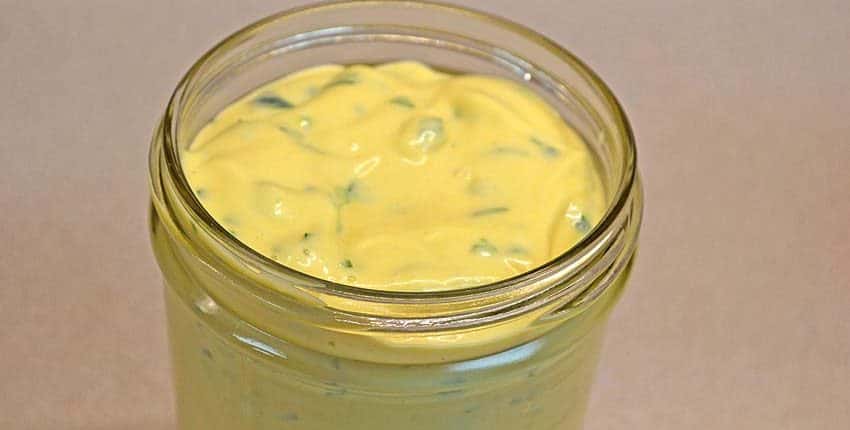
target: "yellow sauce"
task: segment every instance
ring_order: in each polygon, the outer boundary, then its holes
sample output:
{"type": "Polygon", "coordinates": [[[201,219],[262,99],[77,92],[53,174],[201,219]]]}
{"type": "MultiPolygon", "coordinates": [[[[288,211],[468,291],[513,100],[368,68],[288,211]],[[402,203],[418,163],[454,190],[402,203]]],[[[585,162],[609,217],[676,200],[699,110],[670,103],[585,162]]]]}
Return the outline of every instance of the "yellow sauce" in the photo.
{"type": "MultiPolygon", "coordinates": [[[[541,97],[516,82],[490,76],[445,74],[413,61],[373,66],[323,66],[305,70],[267,84],[227,107],[200,131],[182,157],[184,171],[198,199],[221,226],[249,247],[287,266],[322,279],[387,291],[430,291],[463,288],[503,279],[536,268],[570,248],[598,222],[605,208],[604,191],[588,146],[541,97]]],[[[459,329],[418,332],[362,329],[345,323],[342,313],[323,325],[263,312],[249,315],[255,308],[228,305],[229,281],[214,278],[201,261],[181,261],[165,234],[154,234],[154,246],[168,278],[167,306],[177,394],[179,428],[211,430],[293,428],[312,430],[347,428],[376,430],[454,428],[470,430],[579,429],[607,313],[626,279],[623,274],[582,313],[546,306],[502,322],[459,329]]],[[[330,309],[346,298],[321,297],[330,309]]],[[[384,304],[363,302],[357,304],[378,308],[384,304]]]]}
{"type": "Polygon", "coordinates": [[[601,218],[606,200],[589,148],[544,100],[518,83],[490,76],[445,74],[413,61],[374,66],[319,66],[290,75],[260,88],[225,109],[199,133],[182,160],[188,180],[202,204],[219,223],[247,246],[289,267],[323,279],[369,288],[396,291],[428,291],[460,288],[492,282],[525,272],[546,262],[573,246],[601,218]]]}

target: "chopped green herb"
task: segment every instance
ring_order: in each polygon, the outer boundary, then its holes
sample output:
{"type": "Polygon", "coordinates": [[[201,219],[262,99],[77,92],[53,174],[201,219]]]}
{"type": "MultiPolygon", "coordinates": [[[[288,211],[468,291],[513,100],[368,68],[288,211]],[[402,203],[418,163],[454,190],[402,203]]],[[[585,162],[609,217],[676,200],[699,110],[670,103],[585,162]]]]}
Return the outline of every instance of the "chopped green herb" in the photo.
{"type": "Polygon", "coordinates": [[[351,181],[347,186],[343,187],[335,187],[332,197],[332,201],[336,207],[340,207],[345,205],[349,203],[354,200],[357,196],[358,189],[356,181],[351,181]]]}
{"type": "Polygon", "coordinates": [[[341,267],[348,268],[352,268],[354,267],[353,264],[350,259],[345,259],[340,263],[341,267]]]}
{"type": "Polygon", "coordinates": [[[311,255],[311,251],[307,248],[303,248],[302,251],[304,255],[309,256],[311,255]]]}
{"type": "Polygon", "coordinates": [[[303,134],[297,130],[293,130],[288,127],[284,126],[282,126],[278,127],[278,129],[285,134],[289,135],[291,137],[296,140],[300,140],[303,139],[303,134]]]}
{"type": "Polygon", "coordinates": [[[289,109],[295,106],[292,103],[285,99],[275,95],[266,95],[255,98],[253,103],[266,107],[270,107],[282,109],[289,109]]]}
{"type": "Polygon", "coordinates": [[[479,196],[484,196],[491,193],[495,188],[489,183],[479,178],[473,178],[469,183],[466,188],[468,193],[472,195],[479,196]]]}
{"type": "Polygon", "coordinates": [[[490,208],[486,208],[475,211],[470,215],[473,217],[478,217],[496,214],[503,213],[509,211],[509,208],[505,207],[492,207],[490,208]]]}
{"type": "Polygon", "coordinates": [[[445,397],[462,395],[467,391],[463,389],[451,389],[453,390],[449,390],[441,391],[436,393],[438,396],[445,397]]]}
{"type": "Polygon", "coordinates": [[[529,153],[526,151],[518,148],[503,146],[498,146],[487,152],[491,155],[512,155],[524,157],[528,157],[529,153]]]}
{"type": "Polygon", "coordinates": [[[343,228],[342,218],[341,207],[337,207],[336,210],[336,232],[342,232],[343,228]]]}
{"type": "Polygon", "coordinates": [[[583,213],[578,220],[574,221],[573,226],[581,233],[587,233],[591,229],[591,225],[589,221],[583,213]]]}
{"type": "Polygon", "coordinates": [[[329,82],[322,87],[322,90],[326,90],[333,87],[344,85],[353,85],[359,82],[357,75],[349,72],[344,72],[335,79],[329,82]]]}
{"type": "Polygon", "coordinates": [[[415,108],[415,104],[412,102],[410,98],[403,96],[399,96],[390,100],[390,103],[409,108],[415,108]]]}
{"type": "Polygon", "coordinates": [[[314,237],[314,233],[309,232],[305,232],[303,235],[303,240],[309,240],[313,235],[314,237]]]}
{"type": "Polygon", "coordinates": [[[523,247],[518,245],[515,245],[511,247],[506,251],[510,254],[519,255],[525,255],[529,254],[527,249],[523,247]]]}
{"type": "Polygon", "coordinates": [[[478,241],[472,245],[471,250],[472,253],[485,257],[489,257],[494,255],[499,251],[495,246],[485,239],[482,238],[478,241]]]}
{"type": "Polygon", "coordinates": [[[305,142],[303,138],[303,134],[296,130],[293,130],[285,126],[279,126],[279,130],[292,138],[293,143],[302,148],[311,152],[319,154],[325,154],[325,152],[318,148],[310,144],[305,142]]]}
{"type": "Polygon", "coordinates": [[[460,385],[464,384],[468,382],[468,379],[462,376],[454,376],[452,377],[447,379],[443,381],[441,381],[441,385],[446,386],[451,386],[460,385]]]}
{"type": "Polygon", "coordinates": [[[432,148],[437,146],[443,142],[444,138],[444,128],[443,119],[436,117],[427,117],[420,120],[419,125],[419,132],[414,142],[414,146],[418,146],[424,151],[428,151],[432,148]]]}
{"type": "Polygon", "coordinates": [[[533,136],[530,140],[532,143],[540,149],[544,156],[551,158],[559,157],[561,151],[555,147],[551,146],[533,136]]]}
{"type": "Polygon", "coordinates": [[[292,412],[288,412],[288,413],[281,414],[279,417],[281,421],[287,422],[291,422],[298,421],[299,417],[297,413],[292,412]]]}
{"type": "Polygon", "coordinates": [[[331,388],[325,390],[324,395],[329,397],[333,397],[345,395],[347,393],[347,389],[342,387],[336,386],[336,384],[331,383],[331,388]]]}
{"type": "Polygon", "coordinates": [[[422,162],[427,154],[436,150],[444,144],[446,140],[444,125],[443,120],[438,117],[429,116],[423,117],[413,118],[405,122],[404,128],[402,133],[405,138],[399,141],[401,151],[407,160],[417,162],[422,162]]]}
{"type": "Polygon", "coordinates": [[[336,187],[330,197],[333,205],[335,206],[337,214],[337,223],[336,228],[337,232],[341,232],[343,228],[342,221],[342,207],[348,204],[357,198],[358,190],[357,184],[355,181],[351,181],[346,187],[336,187]]]}

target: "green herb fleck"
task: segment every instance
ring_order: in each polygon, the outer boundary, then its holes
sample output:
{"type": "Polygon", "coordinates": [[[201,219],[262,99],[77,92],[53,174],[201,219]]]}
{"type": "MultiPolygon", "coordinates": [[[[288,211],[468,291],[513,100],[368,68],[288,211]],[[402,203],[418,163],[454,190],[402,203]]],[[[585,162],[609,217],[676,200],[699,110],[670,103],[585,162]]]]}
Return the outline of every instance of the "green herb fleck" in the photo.
{"type": "Polygon", "coordinates": [[[305,256],[311,256],[311,251],[307,248],[303,248],[302,251],[305,256]]]}
{"type": "Polygon", "coordinates": [[[346,268],[352,268],[354,267],[353,264],[350,259],[345,259],[340,263],[341,267],[346,268]]]}
{"type": "Polygon", "coordinates": [[[296,130],[290,129],[289,127],[283,126],[279,126],[281,127],[278,127],[280,131],[296,140],[299,140],[303,139],[303,134],[300,132],[296,130]]]}
{"type": "Polygon", "coordinates": [[[357,184],[355,181],[351,181],[346,187],[336,187],[331,195],[331,203],[336,207],[337,218],[336,231],[341,232],[343,228],[342,221],[342,208],[357,198],[358,190],[357,184]]]}
{"type": "Polygon", "coordinates": [[[511,155],[523,157],[528,157],[529,153],[526,151],[518,148],[503,146],[498,146],[487,152],[491,155],[511,155]]]}
{"type": "Polygon", "coordinates": [[[345,395],[347,393],[347,389],[340,387],[333,383],[330,383],[330,388],[329,388],[325,390],[324,395],[329,397],[333,397],[345,395]]]}
{"type": "Polygon", "coordinates": [[[198,198],[199,199],[204,199],[207,195],[207,190],[204,188],[198,188],[195,190],[195,194],[198,198]]]}
{"type": "Polygon", "coordinates": [[[483,196],[491,193],[494,189],[492,185],[479,178],[473,178],[469,183],[466,188],[468,193],[472,195],[479,196],[483,196]]]}
{"type": "Polygon", "coordinates": [[[477,255],[485,257],[489,257],[494,255],[499,251],[496,247],[486,239],[482,238],[471,246],[471,252],[477,255]]]}
{"type": "Polygon", "coordinates": [[[550,158],[554,158],[560,156],[560,150],[552,146],[547,144],[536,137],[532,137],[530,140],[533,144],[539,148],[543,155],[550,158]]]}
{"type": "Polygon", "coordinates": [[[509,211],[509,208],[505,207],[490,207],[492,208],[487,208],[474,211],[471,215],[473,217],[478,217],[497,214],[502,213],[509,211]]]}
{"type": "Polygon", "coordinates": [[[441,381],[441,385],[446,386],[462,385],[468,382],[468,379],[464,377],[460,376],[454,376],[452,377],[447,379],[443,381],[441,381]]]}
{"type": "Polygon", "coordinates": [[[281,421],[287,422],[291,422],[298,421],[299,417],[297,413],[292,412],[288,412],[288,413],[281,414],[279,417],[281,421]]]}
{"type": "Polygon", "coordinates": [[[444,128],[443,119],[436,117],[427,117],[420,120],[419,125],[419,131],[413,145],[419,147],[426,152],[442,143],[444,139],[444,128]]]}
{"type": "Polygon", "coordinates": [[[292,103],[285,99],[275,95],[266,95],[258,97],[253,100],[255,104],[266,107],[270,107],[282,109],[289,109],[295,106],[292,103]]]}
{"type": "Polygon", "coordinates": [[[437,150],[445,143],[446,139],[443,120],[439,117],[429,116],[413,118],[405,122],[402,133],[405,138],[399,141],[401,151],[405,156],[407,160],[418,163],[424,161],[424,157],[429,153],[437,150]]]}
{"type": "Polygon", "coordinates": [[[303,240],[308,240],[315,235],[314,234],[314,233],[309,232],[305,232],[303,235],[303,240]]]}
{"type": "Polygon", "coordinates": [[[525,255],[529,254],[527,249],[523,247],[518,245],[513,245],[515,246],[510,247],[507,252],[510,254],[519,255],[525,255]]]}
{"type": "Polygon", "coordinates": [[[444,397],[457,396],[462,395],[467,391],[463,389],[451,389],[453,390],[448,390],[442,391],[435,393],[439,396],[444,397]]]}
{"type": "Polygon", "coordinates": [[[452,109],[452,113],[454,118],[456,119],[460,119],[464,117],[465,113],[461,108],[457,106],[453,106],[452,109]]]}
{"type": "Polygon", "coordinates": [[[399,96],[390,100],[390,103],[394,104],[408,108],[415,108],[415,104],[412,102],[410,98],[403,96],[399,96]]]}
{"type": "Polygon", "coordinates": [[[332,197],[332,201],[336,207],[340,207],[350,203],[354,200],[357,196],[358,189],[356,181],[351,181],[347,186],[343,187],[335,187],[332,197]]]}
{"type": "Polygon", "coordinates": [[[589,221],[586,216],[582,214],[573,224],[577,231],[581,233],[587,233],[591,229],[591,225],[589,221]]]}
{"type": "Polygon", "coordinates": [[[279,130],[292,138],[292,142],[296,145],[306,150],[319,154],[325,154],[325,152],[318,148],[304,141],[303,134],[296,130],[293,130],[285,126],[280,126],[279,130]]]}
{"type": "Polygon", "coordinates": [[[353,85],[359,82],[357,75],[349,72],[344,72],[335,79],[329,82],[322,87],[322,90],[326,90],[337,86],[346,85],[353,85]]]}

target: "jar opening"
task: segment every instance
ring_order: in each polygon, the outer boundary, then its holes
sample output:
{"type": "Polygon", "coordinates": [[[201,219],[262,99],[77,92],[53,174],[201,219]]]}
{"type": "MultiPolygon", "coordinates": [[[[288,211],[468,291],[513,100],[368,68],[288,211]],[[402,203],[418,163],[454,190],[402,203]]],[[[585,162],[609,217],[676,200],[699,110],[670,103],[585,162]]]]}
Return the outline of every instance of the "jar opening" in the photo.
{"type": "Polygon", "coordinates": [[[426,318],[410,318],[412,314],[399,310],[398,318],[388,318],[384,323],[412,330],[446,324],[462,324],[525,313],[546,303],[565,298],[590,298],[606,287],[600,284],[607,272],[619,271],[632,254],[641,212],[634,140],[630,125],[617,99],[599,77],[570,52],[532,30],[502,18],[460,7],[424,2],[367,1],[363,2],[337,2],[296,9],[266,18],[235,33],[207,52],[182,79],[169,102],[159,133],[161,146],[153,145],[151,164],[153,181],[169,182],[170,187],[153,184],[155,204],[187,212],[187,217],[204,228],[196,234],[206,234],[233,261],[267,281],[288,284],[320,294],[326,302],[334,302],[344,309],[346,301],[376,305],[376,313],[387,314],[387,306],[431,308],[426,318]],[[368,289],[323,280],[287,267],[257,252],[235,238],[208,213],[192,191],[182,169],[180,154],[200,127],[216,114],[218,108],[274,76],[312,64],[334,52],[338,62],[377,62],[385,57],[397,58],[399,51],[438,67],[481,68],[525,82],[562,112],[572,127],[577,120],[587,124],[576,129],[592,145],[601,168],[608,172],[609,204],[604,216],[578,243],[550,261],[530,271],[489,284],[443,291],[403,292],[368,289]],[[439,28],[439,24],[421,24],[416,16],[424,7],[479,24],[493,34],[510,41],[512,46],[495,45],[474,33],[460,34],[439,28]],[[368,13],[370,7],[392,8],[399,13],[395,22],[369,22],[368,13]],[[259,30],[279,26],[278,37],[263,39],[259,30]],[[336,11],[345,9],[345,20],[329,26],[336,11]],[[537,59],[520,50],[525,45],[535,45],[537,59]],[[352,12],[363,11],[363,17],[352,22],[352,12]],[[311,16],[322,17],[322,25],[312,23],[311,16]],[[381,49],[386,46],[405,47],[403,51],[381,49]],[[174,200],[169,202],[166,188],[172,189],[174,200]],[[569,82],[561,74],[567,69],[571,74],[569,82]]]}

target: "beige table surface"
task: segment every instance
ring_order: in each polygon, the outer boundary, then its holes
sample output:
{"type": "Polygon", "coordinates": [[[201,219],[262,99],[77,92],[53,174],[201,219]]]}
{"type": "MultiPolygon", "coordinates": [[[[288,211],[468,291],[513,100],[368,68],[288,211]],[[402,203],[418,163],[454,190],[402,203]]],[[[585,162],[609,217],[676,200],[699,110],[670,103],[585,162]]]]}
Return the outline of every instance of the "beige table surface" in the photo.
{"type": "MultiPolygon", "coordinates": [[[[464,1],[539,29],[580,55],[606,79],[624,103],[636,130],[647,197],[640,258],[630,287],[614,314],[588,416],[587,429],[850,429],[850,76],[850,1],[464,1]]],[[[289,1],[0,1],[0,342],[0,429],[173,430],[173,412],[159,273],[150,253],[146,228],[146,156],[150,133],[174,85],[193,60],[222,37],[253,20],[293,4],[289,1]]]]}

